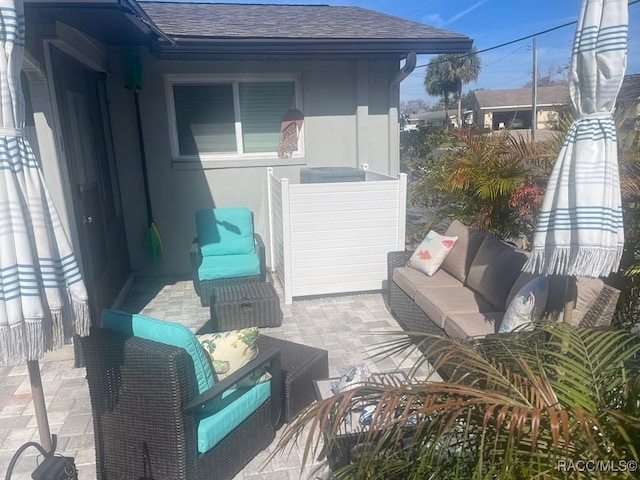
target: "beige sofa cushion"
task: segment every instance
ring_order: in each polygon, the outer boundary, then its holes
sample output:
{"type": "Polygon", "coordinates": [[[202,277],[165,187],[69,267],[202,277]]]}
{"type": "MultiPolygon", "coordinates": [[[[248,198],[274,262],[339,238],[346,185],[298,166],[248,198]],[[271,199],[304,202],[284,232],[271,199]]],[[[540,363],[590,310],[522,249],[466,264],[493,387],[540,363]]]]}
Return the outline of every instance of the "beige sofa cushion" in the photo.
{"type": "Polygon", "coordinates": [[[463,339],[470,337],[482,337],[490,334],[494,334],[498,330],[504,316],[504,312],[477,312],[473,313],[450,313],[445,320],[444,329],[448,336],[452,338],[463,339]]]}
{"type": "Polygon", "coordinates": [[[440,328],[444,328],[445,318],[452,313],[469,313],[494,311],[496,309],[479,294],[465,287],[429,287],[416,289],[414,300],[417,306],[440,328]]]}
{"type": "Polygon", "coordinates": [[[466,280],[473,260],[486,234],[486,233],[466,226],[456,219],[450,225],[446,232],[446,236],[457,236],[458,240],[445,259],[441,267],[443,269],[462,282],[466,280]]]}
{"type": "Polygon", "coordinates": [[[429,276],[412,268],[406,267],[398,267],[393,270],[392,279],[407,295],[413,299],[415,294],[416,289],[426,287],[426,288],[441,287],[462,287],[462,283],[458,280],[446,272],[442,270],[437,271],[433,276],[429,276]]]}
{"type": "Polygon", "coordinates": [[[503,243],[496,237],[488,234],[483,241],[471,265],[467,279],[466,285],[482,295],[493,307],[493,311],[504,311],[508,295],[519,276],[522,268],[527,258],[524,253],[516,251],[503,243]]]}
{"type": "MultiPolygon", "coordinates": [[[[574,299],[574,307],[572,312],[571,321],[571,325],[578,325],[584,316],[589,310],[604,287],[604,283],[601,279],[597,278],[577,277],[574,283],[573,279],[569,284],[570,288],[569,294],[570,298],[574,299]]],[[[547,303],[546,313],[550,318],[562,321],[565,301],[566,277],[562,276],[552,276],[552,283],[550,283],[549,296],[547,303]]]]}

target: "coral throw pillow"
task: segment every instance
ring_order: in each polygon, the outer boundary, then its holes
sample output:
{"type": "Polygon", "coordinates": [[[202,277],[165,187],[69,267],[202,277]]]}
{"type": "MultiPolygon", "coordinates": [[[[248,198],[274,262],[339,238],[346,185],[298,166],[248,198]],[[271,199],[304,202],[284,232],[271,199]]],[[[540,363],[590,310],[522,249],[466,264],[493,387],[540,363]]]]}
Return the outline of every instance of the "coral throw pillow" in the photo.
{"type": "Polygon", "coordinates": [[[432,230],[427,235],[408,261],[407,266],[418,270],[430,276],[436,273],[455,244],[458,239],[458,236],[443,236],[432,230]]]}

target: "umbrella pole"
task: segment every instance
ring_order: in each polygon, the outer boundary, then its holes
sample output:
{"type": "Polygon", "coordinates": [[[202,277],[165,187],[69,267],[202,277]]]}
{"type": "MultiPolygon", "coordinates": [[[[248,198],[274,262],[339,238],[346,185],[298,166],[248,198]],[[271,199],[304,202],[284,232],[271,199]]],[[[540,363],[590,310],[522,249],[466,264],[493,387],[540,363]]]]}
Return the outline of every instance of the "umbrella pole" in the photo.
{"type": "Polygon", "coordinates": [[[40,439],[40,444],[47,452],[52,453],[52,443],[49,425],[41,379],[39,364],[37,360],[27,361],[28,372],[30,380],[33,400],[40,439]]]}
{"type": "Polygon", "coordinates": [[[563,313],[563,322],[571,324],[572,315],[574,306],[574,301],[572,291],[572,286],[573,276],[567,276],[565,286],[565,303],[563,313]]]}

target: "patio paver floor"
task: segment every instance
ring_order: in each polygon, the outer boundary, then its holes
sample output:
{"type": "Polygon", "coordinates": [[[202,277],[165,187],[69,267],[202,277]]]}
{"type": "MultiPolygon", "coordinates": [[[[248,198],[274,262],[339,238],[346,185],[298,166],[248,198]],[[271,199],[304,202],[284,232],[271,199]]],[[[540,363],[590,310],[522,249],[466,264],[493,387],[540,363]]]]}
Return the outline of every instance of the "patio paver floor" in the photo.
{"type": "MultiPolygon", "coordinates": [[[[388,311],[381,292],[354,295],[332,296],[298,299],[291,305],[282,304],[283,320],[281,327],[261,329],[261,333],[280,338],[326,349],[329,353],[329,376],[340,376],[349,364],[363,361],[374,371],[409,370],[415,355],[403,363],[397,358],[388,358],[375,362],[369,358],[375,345],[392,337],[389,333],[402,330],[388,311]]],[[[80,480],[95,479],[95,459],[91,410],[84,369],[74,369],[73,346],[68,347],[47,354],[40,364],[45,399],[52,433],[58,435],[58,454],[74,457],[80,480]]],[[[180,321],[195,332],[205,324],[210,318],[208,307],[202,307],[190,281],[149,280],[142,279],[136,281],[120,308],[125,311],[136,312],[172,321],[180,321]]],[[[12,456],[21,445],[29,441],[39,441],[26,366],[0,367],[0,461],[2,478],[12,456]]],[[[325,462],[314,462],[300,475],[302,445],[294,446],[288,454],[279,455],[265,465],[266,460],[284,431],[284,427],[277,432],[276,439],[270,447],[262,452],[239,473],[235,480],[283,480],[325,478],[327,473],[325,462]]],[[[16,466],[12,480],[30,479],[36,464],[38,452],[32,447],[25,452],[16,466]]],[[[425,368],[419,373],[425,376],[430,372],[425,368]]]]}

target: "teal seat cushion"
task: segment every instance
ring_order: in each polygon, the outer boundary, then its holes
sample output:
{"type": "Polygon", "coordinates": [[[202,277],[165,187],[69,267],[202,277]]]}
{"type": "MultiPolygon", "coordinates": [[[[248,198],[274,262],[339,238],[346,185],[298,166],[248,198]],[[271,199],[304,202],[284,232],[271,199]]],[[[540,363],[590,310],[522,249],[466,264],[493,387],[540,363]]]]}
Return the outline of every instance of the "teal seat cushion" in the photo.
{"type": "Polygon", "coordinates": [[[234,255],[250,254],[255,252],[254,236],[251,211],[245,207],[234,207],[230,208],[223,208],[200,210],[196,212],[196,228],[202,257],[211,256],[234,255]]]}
{"type": "Polygon", "coordinates": [[[271,396],[270,382],[264,382],[248,388],[231,389],[222,394],[218,411],[204,418],[200,419],[197,430],[198,448],[199,453],[205,453],[213,447],[250,415],[271,396]]]}
{"type": "Polygon", "coordinates": [[[198,268],[198,276],[201,281],[206,280],[212,280],[224,278],[230,278],[256,275],[260,274],[260,262],[257,253],[252,254],[236,255],[225,255],[213,257],[203,257],[200,265],[198,268]]]}
{"type": "Polygon", "coordinates": [[[125,312],[105,309],[102,313],[102,328],[118,332],[127,335],[135,336],[149,340],[174,346],[184,348],[193,360],[194,367],[199,393],[203,393],[214,385],[215,379],[208,354],[204,350],[194,334],[185,326],[178,323],[165,321],[138,314],[133,314],[125,312]]]}

